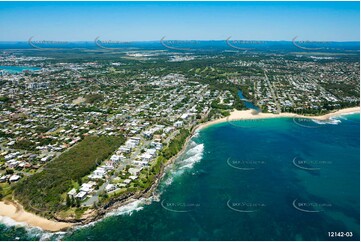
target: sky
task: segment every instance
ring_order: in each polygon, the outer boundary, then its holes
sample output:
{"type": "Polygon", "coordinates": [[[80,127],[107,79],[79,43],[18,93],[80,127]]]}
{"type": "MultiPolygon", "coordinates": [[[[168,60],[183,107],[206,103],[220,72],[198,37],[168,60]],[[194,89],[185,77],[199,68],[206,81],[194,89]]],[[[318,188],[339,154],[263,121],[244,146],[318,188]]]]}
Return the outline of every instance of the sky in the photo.
{"type": "Polygon", "coordinates": [[[27,41],[30,37],[34,36],[33,40],[70,41],[92,41],[99,36],[101,40],[122,41],[141,41],[160,40],[164,35],[167,39],[180,40],[224,40],[230,36],[235,40],[283,40],[290,41],[297,35],[299,40],[328,41],[360,41],[360,7],[359,2],[0,2],[0,41],[27,41]]]}

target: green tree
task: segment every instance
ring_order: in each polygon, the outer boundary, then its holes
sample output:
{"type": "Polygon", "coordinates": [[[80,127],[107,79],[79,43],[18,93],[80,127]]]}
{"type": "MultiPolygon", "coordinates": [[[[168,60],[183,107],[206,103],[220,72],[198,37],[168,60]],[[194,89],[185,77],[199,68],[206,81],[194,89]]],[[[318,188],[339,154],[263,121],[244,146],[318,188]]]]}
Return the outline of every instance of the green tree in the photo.
{"type": "Polygon", "coordinates": [[[71,202],[70,196],[68,194],[66,197],[66,206],[69,207],[72,205],[71,202]]]}
{"type": "Polygon", "coordinates": [[[14,170],[12,169],[6,169],[6,174],[14,174],[14,170]]]}
{"type": "Polygon", "coordinates": [[[71,206],[74,206],[75,204],[75,199],[72,195],[71,200],[71,206]]]}

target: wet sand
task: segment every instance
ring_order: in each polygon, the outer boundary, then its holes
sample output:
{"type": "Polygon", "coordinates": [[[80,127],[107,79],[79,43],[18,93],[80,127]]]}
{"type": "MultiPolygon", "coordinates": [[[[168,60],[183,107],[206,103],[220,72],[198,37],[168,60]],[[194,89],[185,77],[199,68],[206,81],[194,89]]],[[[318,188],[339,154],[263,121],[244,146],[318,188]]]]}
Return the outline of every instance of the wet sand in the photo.
{"type": "Polygon", "coordinates": [[[352,113],[359,113],[360,111],[360,107],[354,107],[352,108],[347,108],[335,111],[324,115],[318,116],[307,116],[291,113],[282,113],[278,114],[268,113],[256,113],[255,111],[251,110],[243,110],[241,111],[237,110],[230,112],[230,116],[210,121],[202,124],[198,126],[197,130],[219,123],[230,121],[240,120],[259,119],[278,118],[282,117],[299,118],[305,118],[319,120],[327,120],[333,117],[352,113]]]}
{"type": "Polygon", "coordinates": [[[29,226],[38,227],[44,230],[53,232],[62,230],[72,226],[74,224],[61,222],[53,221],[25,211],[21,205],[14,202],[6,201],[1,201],[0,204],[0,216],[3,216],[8,217],[16,221],[17,222],[22,222],[28,224],[29,226]]]}

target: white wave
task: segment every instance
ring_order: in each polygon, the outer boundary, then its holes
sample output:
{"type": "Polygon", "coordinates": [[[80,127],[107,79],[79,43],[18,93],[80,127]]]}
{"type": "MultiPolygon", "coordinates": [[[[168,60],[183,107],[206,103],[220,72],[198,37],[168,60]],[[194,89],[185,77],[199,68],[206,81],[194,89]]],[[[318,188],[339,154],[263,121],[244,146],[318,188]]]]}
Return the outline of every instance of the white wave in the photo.
{"type": "Polygon", "coordinates": [[[187,147],[189,149],[183,154],[188,154],[189,151],[193,149],[191,148],[193,148],[198,145],[195,141],[191,140],[190,140],[187,147]]]}
{"type": "MultiPolygon", "coordinates": [[[[344,116],[337,116],[337,117],[338,119],[342,121],[347,121],[348,119],[344,116]]],[[[335,118],[336,118],[336,116],[334,117],[335,118]]]]}
{"type": "Polygon", "coordinates": [[[74,227],[74,230],[85,229],[83,228],[91,227],[109,217],[123,215],[130,215],[135,211],[139,211],[143,209],[145,204],[149,204],[153,201],[153,197],[149,197],[151,198],[142,198],[129,203],[118,208],[112,210],[106,213],[105,216],[100,219],[84,225],[79,225],[74,227]]]}
{"type": "Polygon", "coordinates": [[[204,144],[198,144],[192,140],[191,140],[188,147],[189,147],[187,151],[177,159],[174,165],[170,167],[166,174],[163,178],[160,189],[157,190],[162,193],[168,185],[169,186],[174,180],[176,176],[177,177],[181,175],[188,169],[192,168],[194,164],[198,162],[203,158],[204,148],[204,144]]]}
{"type": "Polygon", "coordinates": [[[194,164],[198,162],[202,159],[203,155],[201,154],[197,154],[183,161],[182,164],[185,164],[181,166],[180,169],[188,168],[192,168],[194,165],[194,164]]]}
{"type": "Polygon", "coordinates": [[[153,201],[156,202],[160,202],[160,197],[161,193],[154,192],[153,197],[153,201]]]}
{"type": "Polygon", "coordinates": [[[199,144],[190,149],[186,152],[186,157],[189,157],[185,159],[180,161],[179,163],[180,167],[177,169],[192,168],[194,164],[200,161],[203,157],[204,148],[204,144],[199,144]]]}
{"type": "Polygon", "coordinates": [[[197,138],[199,135],[199,131],[198,130],[196,131],[195,132],[192,137],[193,138],[197,138]]]}
{"type": "Polygon", "coordinates": [[[348,115],[357,114],[360,112],[349,112],[351,113],[346,113],[337,115],[332,117],[327,120],[323,120],[323,121],[312,119],[312,121],[318,124],[322,124],[321,125],[325,124],[329,124],[336,125],[343,122],[341,121],[344,120],[348,120],[347,117],[348,115]]]}
{"type": "Polygon", "coordinates": [[[194,141],[190,141],[188,150],[176,160],[175,164],[169,168],[168,173],[169,174],[163,177],[167,177],[163,180],[163,183],[170,185],[173,181],[176,176],[183,174],[184,170],[184,168],[192,168],[194,164],[200,161],[203,157],[204,148],[204,144],[198,144],[194,141]]]}
{"type": "Polygon", "coordinates": [[[336,125],[342,122],[341,120],[334,117],[332,118],[331,118],[327,120],[323,120],[323,121],[312,119],[312,121],[318,124],[322,125],[327,124],[336,125]]]}
{"type": "Polygon", "coordinates": [[[342,117],[355,114],[361,114],[358,112],[349,112],[347,113],[340,114],[336,116],[333,117],[342,117]]]}
{"type": "Polygon", "coordinates": [[[130,215],[135,211],[139,211],[143,209],[145,204],[149,204],[150,203],[152,198],[141,198],[118,208],[107,213],[104,217],[114,216],[121,215],[130,215]]]}
{"type": "Polygon", "coordinates": [[[56,233],[50,232],[43,232],[40,238],[40,241],[59,241],[65,236],[67,232],[54,232],[56,233]]]}
{"type": "MultiPolygon", "coordinates": [[[[48,240],[53,240],[55,239],[49,237],[60,234],[65,234],[65,232],[61,232],[55,233],[45,231],[39,227],[33,226],[31,226],[25,222],[18,222],[8,217],[4,216],[0,216],[0,223],[10,228],[13,227],[23,227],[28,235],[30,237],[35,238],[33,237],[40,238],[41,241],[48,240]]],[[[15,241],[18,238],[14,238],[15,241]]]]}
{"type": "Polygon", "coordinates": [[[173,181],[174,180],[172,176],[168,176],[170,177],[166,177],[168,178],[164,180],[164,182],[166,185],[170,185],[173,181]]]}
{"type": "Polygon", "coordinates": [[[332,117],[334,118],[337,118],[343,120],[348,120],[347,117],[347,116],[355,114],[359,114],[359,112],[352,112],[348,113],[342,114],[332,117]]]}
{"type": "Polygon", "coordinates": [[[203,153],[204,145],[205,144],[198,144],[193,141],[191,142],[194,142],[190,144],[190,147],[193,147],[191,148],[187,151],[186,150],[185,156],[191,156],[196,155],[200,153],[203,153]]]}
{"type": "Polygon", "coordinates": [[[27,223],[23,222],[18,222],[8,217],[4,216],[0,216],[0,223],[1,223],[8,227],[14,227],[18,226],[25,227],[29,227],[29,225],[27,223]]]}

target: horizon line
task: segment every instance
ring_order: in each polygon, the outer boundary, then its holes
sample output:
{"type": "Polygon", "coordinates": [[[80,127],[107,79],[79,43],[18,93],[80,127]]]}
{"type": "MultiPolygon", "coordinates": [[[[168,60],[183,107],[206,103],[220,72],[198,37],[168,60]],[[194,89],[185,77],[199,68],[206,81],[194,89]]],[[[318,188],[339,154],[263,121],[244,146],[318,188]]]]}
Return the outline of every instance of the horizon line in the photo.
{"type": "MultiPolygon", "coordinates": [[[[303,39],[297,40],[272,40],[250,39],[198,39],[167,39],[161,40],[163,39],[151,40],[117,40],[106,39],[98,41],[119,41],[119,43],[106,43],[109,44],[123,44],[133,42],[145,42],[176,41],[197,41],[201,42],[212,41],[252,41],[273,42],[311,42],[309,43],[315,42],[324,43],[331,42],[335,43],[350,42],[360,42],[360,40],[301,40],[303,39]]],[[[34,42],[43,41],[54,42],[58,41],[59,42],[64,42],[62,43],[57,43],[59,44],[79,42],[90,42],[94,43],[96,41],[94,40],[59,40],[47,39],[44,39],[40,40],[34,40],[34,42]]],[[[27,43],[30,41],[28,40],[0,40],[0,44],[2,42],[23,42],[27,43]]],[[[248,43],[251,44],[253,43],[248,43]]]]}

